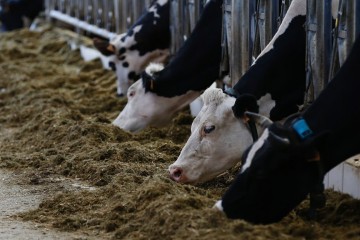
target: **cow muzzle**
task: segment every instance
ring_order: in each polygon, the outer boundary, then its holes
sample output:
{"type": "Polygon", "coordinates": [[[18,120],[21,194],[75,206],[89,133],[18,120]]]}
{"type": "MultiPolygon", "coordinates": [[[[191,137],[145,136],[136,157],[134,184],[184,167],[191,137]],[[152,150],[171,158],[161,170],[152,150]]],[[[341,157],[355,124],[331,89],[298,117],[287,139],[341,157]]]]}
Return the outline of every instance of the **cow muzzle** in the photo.
{"type": "Polygon", "coordinates": [[[170,178],[176,182],[181,183],[183,183],[187,182],[187,178],[184,173],[183,169],[180,167],[173,166],[175,167],[170,166],[169,170],[169,174],[170,178]]]}

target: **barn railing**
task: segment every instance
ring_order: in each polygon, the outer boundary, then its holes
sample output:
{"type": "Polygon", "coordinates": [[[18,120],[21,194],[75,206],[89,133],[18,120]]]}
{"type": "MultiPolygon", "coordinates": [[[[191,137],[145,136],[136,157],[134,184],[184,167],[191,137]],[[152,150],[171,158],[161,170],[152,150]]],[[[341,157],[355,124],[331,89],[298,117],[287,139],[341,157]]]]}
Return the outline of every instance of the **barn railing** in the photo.
{"type": "Polygon", "coordinates": [[[335,28],[333,28],[332,11],[331,0],[321,1],[311,0],[307,0],[307,50],[307,83],[309,90],[306,95],[306,102],[310,103],[315,100],[327,84],[333,77],[337,70],[344,62],[354,42],[360,31],[360,2],[351,0],[340,0],[335,23],[335,28]]]}
{"type": "Polygon", "coordinates": [[[291,1],[289,0],[284,0],[280,2],[279,0],[250,0],[244,1],[224,0],[224,7],[222,49],[223,49],[221,68],[222,73],[229,73],[231,84],[234,85],[248,69],[256,57],[272,38],[276,32],[284,16],[291,1]]]}
{"type": "MultiPolygon", "coordinates": [[[[45,0],[46,12],[48,19],[55,19],[68,24],[74,27],[78,33],[87,32],[109,39],[113,38],[117,34],[125,32],[145,11],[151,4],[152,0],[45,0]]],[[[172,43],[171,47],[172,53],[176,52],[193,29],[205,4],[206,0],[170,0],[170,28],[172,35],[172,43]]]]}
{"type": "Polygon", "coordinates": [[[204,0],[170,0],[170,29],[172,41],[170,51],[172,55],[176,53],[194,28],[204,6],[206,1],[204,0]]]}

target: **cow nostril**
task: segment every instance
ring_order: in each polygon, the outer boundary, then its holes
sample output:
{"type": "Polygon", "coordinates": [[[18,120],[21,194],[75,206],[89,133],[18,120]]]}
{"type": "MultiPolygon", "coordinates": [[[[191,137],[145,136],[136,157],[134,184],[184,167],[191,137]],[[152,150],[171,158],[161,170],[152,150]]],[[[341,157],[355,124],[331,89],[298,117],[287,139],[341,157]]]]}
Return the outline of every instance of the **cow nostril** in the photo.
{"type": "Polygon", "coordinates": [[[176,168],[170,171],[170,175],[171,179],[172,179],[177,182],[179,182],[180,181],[182,176],[182,172],[183,172],[181,168],[176,168]]]}
{"type": "Polygon", "coordinates": [[[179,169],[177,169],[173,174],[174,176],[178,178],[182,176],[181,175],[182,171],[179,169]]]}

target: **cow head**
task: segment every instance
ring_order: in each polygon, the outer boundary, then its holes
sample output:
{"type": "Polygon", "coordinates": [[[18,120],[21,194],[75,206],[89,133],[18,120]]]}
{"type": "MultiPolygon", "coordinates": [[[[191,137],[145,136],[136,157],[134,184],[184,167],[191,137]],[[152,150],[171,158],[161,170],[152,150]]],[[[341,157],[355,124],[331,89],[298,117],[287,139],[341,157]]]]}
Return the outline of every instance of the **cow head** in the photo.
{"type": "MultiPolygon", "coordinates": [[[[234,116],[232,108],[236,99],[223,93],[221,89],[207,89],[202,96],[204,104],[200,112],[194,120],[191,127],[191,135],[182,150],[176,162],[169,166],[169,173],[171,178],[177,182],[194,184],[207,181],[215,177],[226,170],[234,166],[240,159],[246,148],[250,146],[253,141],[252,135],[245,121],[239,119],[234,116]]],[[[262,133],[262,128],[258,123],[257,128],[262,133]]]]}
{"type": "Polygon", "coordinates": [[[147,12],[125,33],[119,35],[114,38],[110,42],[98,39],[94,39],[93,44],[104,56],[114,56],[109,65],[116,72],[117,78],[117,94],[121,96],[125,95],[130,85],[139,79],[139,75],[150,62],[164,63],[169,57],[170,32],[169,27],[169,5],[167,0],[158,0],[153,2],[147,12]]]}
{"type": "MultiPolygon", "coordinates": [[[[142,80],[136,82],[132,85],[130,87],[127,94],[128,102],[123,110],[113,122],[113,124],[129,132],[137,132],[148,126],[153,126],[160,127],[168,124],[175,114],[190,103],[193,100],[200,95],[200,92],[188,91],[186,94],[169,98],[159,96],[152,92],[145,90],[142,80]]],[[[163,69],[163,65],[157,64],[150,64],[143,73],[143,77],[148,78],[152,78],[155,73],[163,69]]]]}
{"type": "Polygon", "coordinates": [[[311,137],[305,141],[300,141],[292,127],[288,127],[278,124],[272,124],[252,146],[247,150],[243,156],[243,163],[240,172],[235,181],[226,192],[221,201],[218,201],[215,206],[226,213],[229,218],[241,218],[254,223],[272,223],[280,220],[285,216],[302,201],[307,197],[308,193],[320,190],[319,184],[323,187],[322,183],[324,174],[321,166],[320,155],[315,147],[318,137],[311,137]]]}

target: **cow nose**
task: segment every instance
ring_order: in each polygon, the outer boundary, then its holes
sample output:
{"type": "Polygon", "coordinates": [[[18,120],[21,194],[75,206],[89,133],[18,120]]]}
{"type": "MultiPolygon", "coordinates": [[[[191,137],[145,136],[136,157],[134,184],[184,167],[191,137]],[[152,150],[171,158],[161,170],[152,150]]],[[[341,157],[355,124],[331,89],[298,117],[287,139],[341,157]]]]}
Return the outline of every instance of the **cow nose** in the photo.
{"type": "Polygon", "coordinates": [[[183,170],[179,167],[173,167],[175,168],[171,168],[170,171],[170,178],[175,181],[178,182],[180,182],[182,180],[183,176],[183,170]]]}

